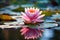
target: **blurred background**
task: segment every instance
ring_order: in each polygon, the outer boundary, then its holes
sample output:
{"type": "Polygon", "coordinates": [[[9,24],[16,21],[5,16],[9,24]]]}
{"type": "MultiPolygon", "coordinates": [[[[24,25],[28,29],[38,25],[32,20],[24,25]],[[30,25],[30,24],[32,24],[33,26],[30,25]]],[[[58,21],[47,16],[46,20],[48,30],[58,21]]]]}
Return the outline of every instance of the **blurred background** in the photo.
{"type": "MultiPolygon", "coordinates": [[[[38,8],[43,11],[42,14],[45,14],[46,15],[44,20],[45,20],[45,24],[47,23],[53,24],[53,21],[54,23],[57,23],[59,25],[56,28],[54,28],[55,26],[52,27],[52,25],[49,25],[49,26],[45,25],[47,27],[47,29],[44,29],[43,36],[37,39],[34,39],[34,40],[60,40],[60,0],[0,0],[0,25],[4,25],[4,22],[11,21],[13,22],[13,21],[16,21],[16,19],[11,18],[11,16],[19,16],[21,11],[24,12],[24,8],[27,8],[27,7],[35,7],[38,8]],[[58,15],[56,13],[58,13],[58,15]],[[55,20],[56,22],[54,22],[55,20]],[[48,20],[46,21],[46,20],[48,20]],[[54,20],[52,21],[52,20],[54,20]],[[48,21],[48,22],[47,22],[48,21]],[[51,21],[51,22],[50,21],[51,21]]],[[[0,40],[25,40],[24,37],[20,35],[20,30],[21,28],[9,28],[8,30],[6,27],[5,29],[0,28],[0,40]]],[[[32,40],[32,39],[31,39],[32,40]]]]}

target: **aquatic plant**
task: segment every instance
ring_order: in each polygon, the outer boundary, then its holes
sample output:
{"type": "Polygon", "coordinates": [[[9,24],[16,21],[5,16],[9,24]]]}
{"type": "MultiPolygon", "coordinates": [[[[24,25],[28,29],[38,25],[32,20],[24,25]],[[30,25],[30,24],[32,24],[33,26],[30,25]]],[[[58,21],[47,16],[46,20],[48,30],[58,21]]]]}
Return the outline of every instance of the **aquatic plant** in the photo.
{"type": "Polygon", "coordinates": [[[28,24],[29,23],[34,23],[43,22],[42,18],[46,15],[41,15],[42,11],[38,11],[40,10],[38,8],[34,9],[36,8],[25,8],[25,14],[24,12],[20,12],[22,13],[22,17],[25,21],[24,22],[28,24]]]}
{"type": "Polygon", "coordinates": [[[22,15],[21,17],[24,19],[24,23],[26,24],[23,25],[21,31],[20,29],[21,35],[24,35],[25,39],[36,39],[40,37],[41,35],[42,37],[42,32],[44,31],[40,29],[40,26],[38,26],[40,23],[44,21],[44,20],[41,19],[46,15],[41,15],[42,11],[41,11],[37,8],[33,8],[35,7],[31,8],[25,8],[25,12],[26,13],[22,12],[21,11],[22,15]]]}

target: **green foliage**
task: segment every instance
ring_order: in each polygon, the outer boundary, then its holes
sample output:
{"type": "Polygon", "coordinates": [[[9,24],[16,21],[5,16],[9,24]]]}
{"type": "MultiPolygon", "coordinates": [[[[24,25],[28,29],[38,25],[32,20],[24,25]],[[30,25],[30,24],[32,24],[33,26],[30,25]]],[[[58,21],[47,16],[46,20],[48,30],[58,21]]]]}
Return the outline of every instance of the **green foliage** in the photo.
{"type": "Polygon", "coordinates": [[[24,12],[24,8],[20,7],[11,11],[18,12],[22,12],[20,11],[24,12]]]}
{"type": "Polygon", "coordinates": [[[55,13],[56,12],[49,11],[44,11],[41,13],[46,15],[44,16],[53,16],[51,15],[55,13]]]}
{"type": "Polygon", "coordinates": [[[32,28],[36,27],[36,24],[28,24],[27,23],[28,27],[32,27],[32,28]]]}

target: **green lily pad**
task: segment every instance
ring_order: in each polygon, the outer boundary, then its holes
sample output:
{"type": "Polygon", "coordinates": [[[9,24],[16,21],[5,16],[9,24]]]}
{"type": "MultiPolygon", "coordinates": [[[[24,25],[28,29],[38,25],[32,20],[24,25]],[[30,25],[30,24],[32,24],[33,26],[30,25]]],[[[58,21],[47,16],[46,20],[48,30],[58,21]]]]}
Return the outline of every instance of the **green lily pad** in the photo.
{"type": "Polygon", "coordinates": [[[33,28],[37,26],[36,24],[27,24],[27,26],[33,28]]]}
{"type": "Polygon", "coordinates": [[[22,7],[20,7],[11,11],[18,12],[24,12],[24,8],[22,7]]]}
{"type": "Polygon", "coordinates": [[[50,11],[44,11],[41,13],[46,15],[44,16],[52,16],[53,13],[54,15],[54,12],[50,11]]]}

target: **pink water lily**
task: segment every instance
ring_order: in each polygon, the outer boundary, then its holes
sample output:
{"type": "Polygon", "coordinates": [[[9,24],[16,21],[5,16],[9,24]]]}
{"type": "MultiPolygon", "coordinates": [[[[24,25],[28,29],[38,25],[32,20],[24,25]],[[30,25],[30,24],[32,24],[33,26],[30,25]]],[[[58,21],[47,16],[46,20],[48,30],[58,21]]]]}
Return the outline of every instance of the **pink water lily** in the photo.
{"type": "Polygon", "coordinates": [[[33,8],[35,7],[31,8],[25,8],[25,14],[24,12],[20,12],[22,13],[22,18],[23,18],[25,23],[33,23],[42,22],[43,21],[42,18],[46,15],[41,15],[42,11],[38,11],[40,10],[37,8],[33,8]]]}
{"type": "Polygon", "coordinates": [[[43,35],[42,34],[43,31],[39,29],[40,27],[38,29],[38,24],[41,22],[43,22],[42,18],[46,15],[41,15],[42,11],[38,11],[40,10],[37,8],[36,8],[32,7],[34,8],[25,8],[25,12],[26,13],[22,12],[21,11],[22,15],[21,17],[25,20],[23,21],[27,24],[25,25],[26,24],[23,25],[21,31],[20,29],[21,35],[24,35],[25,39],[34,39],[39,37],[43,35]]]}
{"type": "Polygon", "coordinates": [[[41,36],[42,36],[42,34],[43,30],[35,29],[35,28],[23,27],[20,31],[22,36],[23,34],[26,40],[27,39],[36,39],[41,36]]]}

